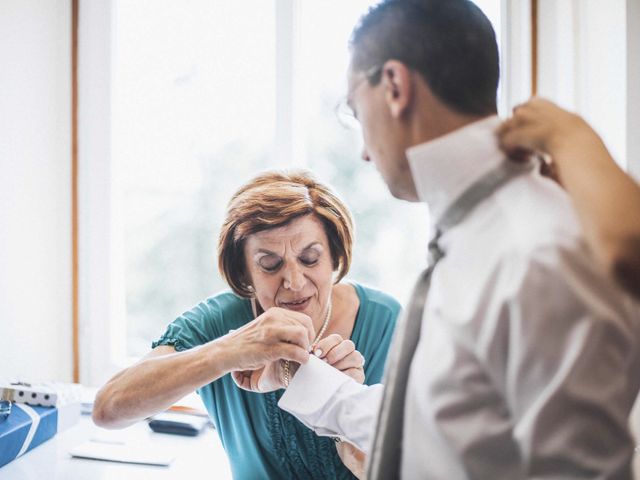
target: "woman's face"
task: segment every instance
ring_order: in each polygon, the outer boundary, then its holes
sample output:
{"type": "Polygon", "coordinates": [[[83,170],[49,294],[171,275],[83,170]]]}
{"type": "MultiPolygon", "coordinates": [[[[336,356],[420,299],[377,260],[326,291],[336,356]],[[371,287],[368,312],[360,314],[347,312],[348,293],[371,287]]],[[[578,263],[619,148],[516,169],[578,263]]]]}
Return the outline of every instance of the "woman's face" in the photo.
{"type": "Polygon", "coordinates": [[[314,215],[310,214],[299,218],[284,226],[250,235],[245,243],[245,257],[248,273],[255,292],[256,299],[264,311],[275,306],[304,313],[314,320],[323,319],[331,291],[333,279],[332,259],[327,237],[322,224],[314,215]]]}

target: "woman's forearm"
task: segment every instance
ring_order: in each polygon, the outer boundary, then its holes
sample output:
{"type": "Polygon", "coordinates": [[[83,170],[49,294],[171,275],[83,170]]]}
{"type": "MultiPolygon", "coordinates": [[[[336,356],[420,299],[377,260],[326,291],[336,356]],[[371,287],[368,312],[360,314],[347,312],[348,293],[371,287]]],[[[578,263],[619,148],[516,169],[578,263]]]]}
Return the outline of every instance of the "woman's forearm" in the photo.
{"type": "Polygon", "coordinates": [[[640,187],[615,162],[598,136],[586,126],[573,137],[564,138],[561,142],[550,145],[549,151],[555,162],[564,187],[572,198],[577,213],[580,218],[587,239],[597,257],[617,282],[631,293],[640,297],[640,187]],[[576,149],[580,149],[580,159],[576,158],[576,149]]]}
{"type": "Polygon", "coordinates": [[[139,362],[120,372],[105,384],[98,393],[94,404],[93,419],[96,424],[105,428],[123,428],[169,407],[178,400],[196,389],[213,381],[227,373],[222,361],[224,354],[224,344],[217,340],[184,352],[176,352],[168,347],[159,347],[139,362]]]}
{"type": "Polygon", "coordinates": [[[275,307],[269,309],[254,320],[220,338],[184,352],[175,352],[174,347],[161,346],[156,348],[141,361],[119,373],[106,383],[98,393],[94,405],[93,420],[97,425],[108,428],[122,428],[167,408],[187,394],[214,381],[227,373],[232,372],[241,376],[247,371],[256,372],[256,384],[267,384],[278,388],[280,380],[277,368],[265,368],[283,359],[305,364],[309,357],[308,349],[310,341],[315,334],[310,317],[303,314],[275,307]],[[261,379],[270,375],[278,378],[261,379]]]}

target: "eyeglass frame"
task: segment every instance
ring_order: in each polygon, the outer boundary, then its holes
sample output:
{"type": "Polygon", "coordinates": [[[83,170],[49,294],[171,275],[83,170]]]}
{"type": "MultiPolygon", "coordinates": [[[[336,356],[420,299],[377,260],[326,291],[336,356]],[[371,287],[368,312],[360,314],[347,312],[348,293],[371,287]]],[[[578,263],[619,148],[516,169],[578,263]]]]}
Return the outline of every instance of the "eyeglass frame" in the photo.
{"type": "Polygon", "coordinates": [[[349,90],[343,99],[338,103],[334,109],[334,112],[340,124],[346,128],[353,129],[354,126],[352,122],[355,122],[359,127],[359,122],[356,115],[351,106],[350,103],[353,96],[357,90],[364,82],[366,80],[370,81],[377,76],[380,75],[383,69],[383,65],[377,65],[368,69],[364,73],[349,90]]]}

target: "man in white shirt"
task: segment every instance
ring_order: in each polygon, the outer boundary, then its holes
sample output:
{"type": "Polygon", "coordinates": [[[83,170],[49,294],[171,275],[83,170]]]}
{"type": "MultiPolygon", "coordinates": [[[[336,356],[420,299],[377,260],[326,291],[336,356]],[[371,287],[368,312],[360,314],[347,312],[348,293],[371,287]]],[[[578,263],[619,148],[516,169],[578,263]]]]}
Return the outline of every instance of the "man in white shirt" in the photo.
{"type": "MultiPolygon", "coordinates": [[[[530,478],[629,478],[633,444],[626,421],[638,391],[640,329],[637,308],[598,268],[586,246],[569,200],[560,187],[533,169],[515,174],[467,204],[454,223],[446,221],[463,196],[504,167],[505,160],[495,140],[498,57],[495,36],[489,21],[472,2],[465,0],[388,0],[370,10],[352,33],[348,101],[364,130],[364,160],[374,162],[394,197],[428,203],[434,228],[449,224],[436,239],[443,256],[433,273],[414,351],[409,352],[409,371],[401,372],[402,361],[391,360],[383,386],[363,387],[315,358],[298,369],[279,405],[320,434],[344,438],[374,457],[369,474],[375,478],[497,479],[530,478]],[[403,382],[401,428],[392,436],[385,411],[385,396],[402,373],[409,377],[403,382]],[[398,444],[402,450],[397,469],[387,471],[383,455],[398,444]],[[372,436],[382,401],[376,436],[372,436]]],[[[393,344],[399,359],[404,354],[396,339],[393,344]]]]}

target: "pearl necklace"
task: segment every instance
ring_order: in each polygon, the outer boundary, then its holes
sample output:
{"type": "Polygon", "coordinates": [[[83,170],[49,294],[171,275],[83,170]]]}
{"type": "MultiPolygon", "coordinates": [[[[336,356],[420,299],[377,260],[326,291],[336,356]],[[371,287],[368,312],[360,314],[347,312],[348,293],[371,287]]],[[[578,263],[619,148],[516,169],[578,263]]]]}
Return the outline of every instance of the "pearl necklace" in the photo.
{"type": "Polygon", "coordinates": [[[327,308],[327,312],[321,328],[319,332],[314,340],[311,345],[311,347],[315,346],[321,339],[323,336],[328,326],[329,322],[331,318],[332,310],[332,304],[330,300],[327,308]]]}

